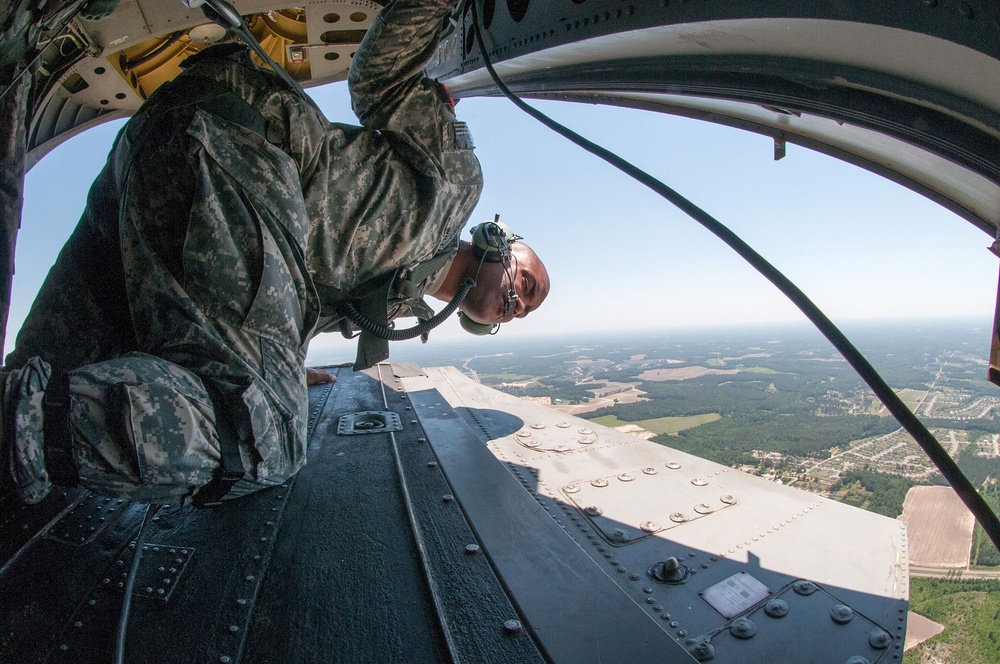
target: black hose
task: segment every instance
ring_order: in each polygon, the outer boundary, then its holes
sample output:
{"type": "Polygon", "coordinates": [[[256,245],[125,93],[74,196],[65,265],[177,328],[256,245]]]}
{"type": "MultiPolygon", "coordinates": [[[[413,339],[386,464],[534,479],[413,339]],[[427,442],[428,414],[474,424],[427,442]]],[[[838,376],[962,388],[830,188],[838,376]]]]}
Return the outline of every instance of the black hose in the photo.
{"type": "Polygon", "coordinates": [[[306,94],[301,85],[281,66],[276,63],[264,49],[250,31],[239,12],[226,0],[203,0],[202,9],[205,17],[226,29],[235,32],[244,42],[288,87],[293,93],[297,94],[310,105],[319,110],[314,100],[306,94]]]}
{"type": "Polygon", "coordinates": [[[662,196],[718,237],[765,277],[793,302],[845,358],[902,426],[918,443],[976,518],[996,547],[1000,550],[1000,520],[933,435],[902,401],[867,360],[835,325],[799,288],[732,231],[705,211],[657,179],[615,154],[581,136],[528,105],[515,95],[498,76],[487,54],[479,26],[475,0],[471,0],[473,16],[473,24],[479,48],[487,70],[500,91],[519,108],[549,128],[625,173],[662,196]]]}
{"type": "Polygon", "coordinates": [[[148,504],[146,510],[144,518],[135,542],[135,550],[132,563],[124,589],[124,595],[117,633],[114,664],[125,664],[125,643],[133,590],[140,565],[142,550],[148,530],[155,515],[160,509],[160,505],[148,504]]]}
{"type": "Polygon", "coordinates": [[[158,45],[150,52],[133,60],[122,63],[122,69],[126,71],[142,65],[154,59],[175,43],[184,35],[184,31],[176,31],[169,36],[166,40],[158,45]]]}
{"type": "Polygon", "coordinates": [[[477,284],[473,279],[466,279],[456,294],[447,305],[430,319],[422,321],[415,326],[404,330],[395,330],[374,321],[360,312],[351,302],[345,302],[340,305],[340,313],[361,329],[379,338],[391,341],[400,341],[412,339],[427,333],[434,329],[452,314],[471,289],[477,284]]]}

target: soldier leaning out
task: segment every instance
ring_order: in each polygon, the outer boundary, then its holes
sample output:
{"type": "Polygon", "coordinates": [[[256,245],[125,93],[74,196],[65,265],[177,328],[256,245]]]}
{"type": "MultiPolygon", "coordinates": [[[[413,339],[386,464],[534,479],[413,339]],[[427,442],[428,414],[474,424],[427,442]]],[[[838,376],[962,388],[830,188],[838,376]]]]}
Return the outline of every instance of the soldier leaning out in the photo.
{"type": "MultiPolygon", "coordinates": [[[[5,365],[0,476],[27,502],[39,502],[54,484],[82,486],[102,494],[151,502],[184,501],[209,504],[283,482],[305,463],[307,407],[305,358],[308,342],[318,333],[345,328],[343,304],[376,295],[386,302],[384,320],[400,315],[427,316],[423,295],[450,301],[470,278],[477,282],[459,306],[468,319],[489,325],[524,316],[544,301],[550,285],[544,265],[528,246],[516,242],[500,262],[486,262],[458,237],[481,194],[482,176],[466,126],[455,119],[452,100],[440,84],[422,75],[454,0],[397,0],[382,11],[355,55],[348,81],[360,127],[329,123],[311,101],[253,63],[244,46],[221,44],[187,59],[182,75],[153,94],[118,136],[106,166],[91,188],[83,216],[47,277],[5,365]],[[405,290],[393,277],[405,268],[405,290]]],[[[384,358],[384,351],[359,352],[359,368],[384,358]]]]}

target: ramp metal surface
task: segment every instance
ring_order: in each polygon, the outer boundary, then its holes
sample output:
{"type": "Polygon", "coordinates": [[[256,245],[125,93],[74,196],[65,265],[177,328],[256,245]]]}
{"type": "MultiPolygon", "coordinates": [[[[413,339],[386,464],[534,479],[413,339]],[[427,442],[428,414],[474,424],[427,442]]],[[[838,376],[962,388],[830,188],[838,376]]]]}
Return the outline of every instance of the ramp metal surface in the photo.
{"type": "Polygon", "coordinates": [[[544,569],[544,561],[535,560],[561,539],[570,545],[559,548],[559,565],[597,568],[600,580],[579,578],[581,584],[592,584],[606,620],[616,614],[612,602],[628,599],[631,625],[640,626],[640,616],[701,661],[734,662],[777,661],[814,662],[893,662],[901,659],[905,633],[908,584],[905,524],[768,481],[484,387],[453,368],[437,368],[403,381],[442,465],[496,565],[530,619],[529,601],[545,604],[547,593],[534,598],[529,569],[544,569]],[[484,446],[433,433],[457,415],[466,421],[484,446]],[[522,519],[517,526],[503,522],[513,512],[522,519]]]}
{"type": "MultiPolygon", "coordinates": [[[[364,374],[337,369],[338,383],[310,388],[309,462],[291,482],[206,510],[177,505],[164,506],[154,519],[143,551],[127,632],[126,659],[130,663],[213,662],[539,662],[543,660],[497,577],[436,464],[405,394],[382,383],[378,368],[364,374]],[[342,416],[376,412],[392,413],[384,430],[362,425],[363,432],[337,432],[342,416]]],[[[11,495],[3,496],[0,544],[0,662],[111,662],[125,583],[145,505],[78,491],[57,491],[36,507],[19,505],[11,495]]],[[[371,423],[370,417],[354,417],[354,423],[371,423]]]]}

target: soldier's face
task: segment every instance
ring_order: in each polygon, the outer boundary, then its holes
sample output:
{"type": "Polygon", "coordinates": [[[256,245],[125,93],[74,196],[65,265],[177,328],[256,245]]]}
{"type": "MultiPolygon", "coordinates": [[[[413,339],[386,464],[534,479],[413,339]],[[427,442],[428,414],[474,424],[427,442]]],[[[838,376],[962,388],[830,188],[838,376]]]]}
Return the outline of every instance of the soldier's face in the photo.
{"type": "Polygon", "coordinates": [[[477,284],[462,303],[461,308],[469,317],[478,322],[488,324],[509,322],[515,318],[523,318],[541,305],[548,293],[550,284],[548,273],[537,255],[525,245],[519,243],[514,245],[510,263],[507,267],[500,263],[485,263],[480,272],[477,284]]]}

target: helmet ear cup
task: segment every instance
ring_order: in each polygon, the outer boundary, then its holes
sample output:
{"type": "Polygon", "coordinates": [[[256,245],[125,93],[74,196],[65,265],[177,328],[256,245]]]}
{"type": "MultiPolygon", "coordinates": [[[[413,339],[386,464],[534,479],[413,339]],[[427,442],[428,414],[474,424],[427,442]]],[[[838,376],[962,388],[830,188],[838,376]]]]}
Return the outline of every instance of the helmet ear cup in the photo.
{"type": "Polygon", "coordinates": [[[510,252],[511,245],[519,239],[512,231],[508,225],[497,220],[480,223],[471,229],[473,238],[472,245],[475,256],[487,262],[501,262],[510,252]]]}
{"type": "Polygon", "coordinates": [[[460,311],[459,314],[460,324],[466,331],[478,336],[483,336],[491,334],[500,326],[496,324],[486,324],[475,321],[460,311]]]}
{"type": "MultiPolygon", "coordinates": [[[[508,225],[500,221],[498,213],[494,220],[483,222],[471,228],[473,254],[480,262],[504,263],[504,270],[508,272],[511,258],[511,245],[522,238],[514,234],[508,225]]],[[[487,324],[476,321],[460,310],[459,315],[461,326],[467,331],[478,336],[495,334],[500,327],[498,323],[492,324],[487,324]]],[[[509,300],[512,294],[516,299],[516,294],[512,291],[506,296],[509,300]]],[[[508,274],[512,282],[513,277],[508,274]]]]}

